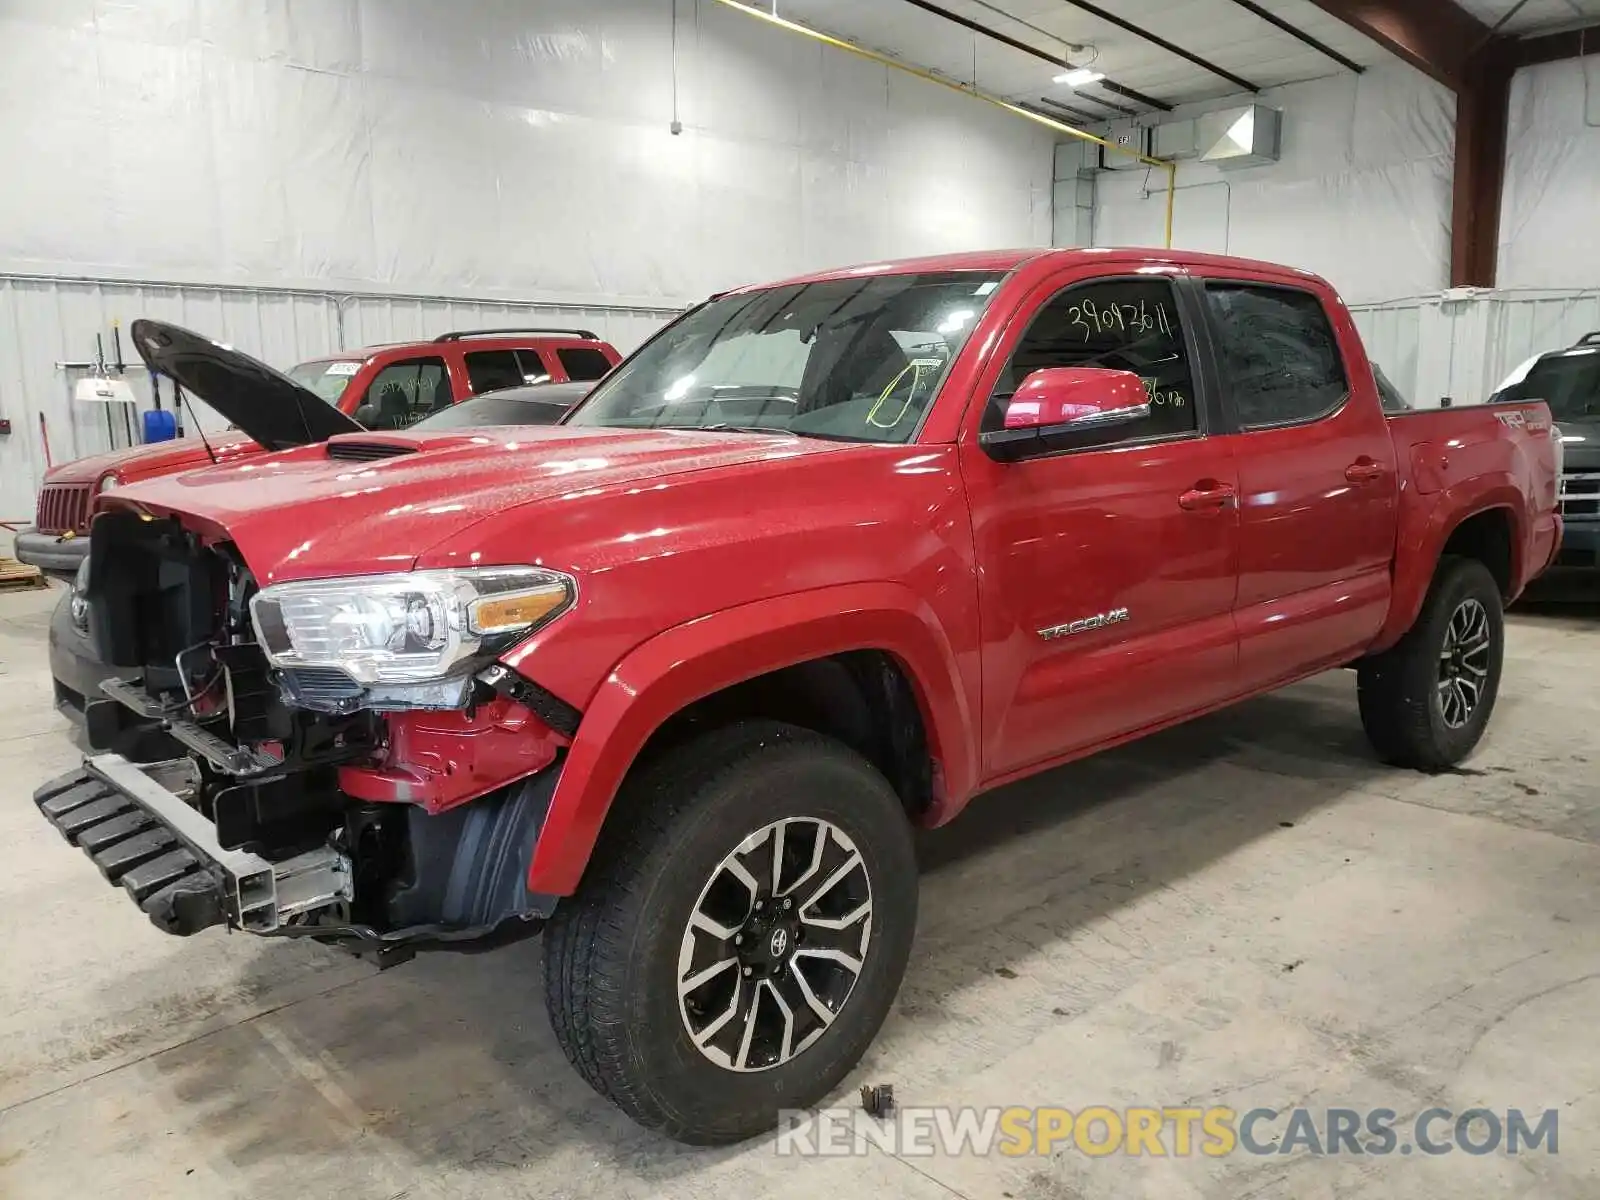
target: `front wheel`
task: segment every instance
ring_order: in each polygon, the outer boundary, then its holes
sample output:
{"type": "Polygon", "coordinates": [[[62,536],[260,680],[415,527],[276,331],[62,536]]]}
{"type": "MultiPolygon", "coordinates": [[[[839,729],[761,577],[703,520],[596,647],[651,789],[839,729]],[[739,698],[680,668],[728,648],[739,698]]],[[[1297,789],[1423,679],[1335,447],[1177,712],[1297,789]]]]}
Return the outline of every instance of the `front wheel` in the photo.
{"type": "Polygon", "coordinates": [[[546,1000],[558,1041],[578,1072],[637,1121],[683,1141],[704,1144],[733,1142],[773,1128],[782,1109],[810,1107],[829,1093],[861,1057],[886,1017],[904,972],[915,924],[918,881],[908,822],[897,795],[877,771],[845,746],[808,731],[768,722],[750,722],[717,731],[677,748],[630,777],[579,892],[559,908],[546,931],[546,1000]]]}
{"type": "Polygon", "coordinates": [[[1504,642],[1503,602],[1498,586],[1485,566],[1474,559],[1443,559],[1414,627],[1391,649],[1361,662],[1358,667],[1359,705],[1365,732],[1381,758],[1390,764],[1440,772],[1462,760],[1480,740],[1495,704],[1503,664],[1504,642]]]}

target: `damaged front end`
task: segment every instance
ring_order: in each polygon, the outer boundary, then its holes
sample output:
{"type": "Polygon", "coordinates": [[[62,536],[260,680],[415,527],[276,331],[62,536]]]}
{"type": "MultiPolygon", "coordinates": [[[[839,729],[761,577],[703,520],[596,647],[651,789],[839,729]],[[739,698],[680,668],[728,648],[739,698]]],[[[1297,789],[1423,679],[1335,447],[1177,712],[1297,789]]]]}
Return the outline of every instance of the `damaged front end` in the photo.
{"type": "Polygon", "coordinates": [[[534,932],[555,901],[527,890],[528,864],[578,713],[495,660],[501,652],[571,604],[570,580],[535,567],[406,574],[259,587],[248,565],[221,532],[189,529],[178,519],[118,508],[96,518],[90,555],[89,590],[94,642],[119,675],[85,711],[93,754],[78,771],[42,786],[34,795],[42,813],[165,931],[187,935],[218,924],[269,936],[308,936],[394,961],[425,945],[466,946],[490,936],[534,932]]]}

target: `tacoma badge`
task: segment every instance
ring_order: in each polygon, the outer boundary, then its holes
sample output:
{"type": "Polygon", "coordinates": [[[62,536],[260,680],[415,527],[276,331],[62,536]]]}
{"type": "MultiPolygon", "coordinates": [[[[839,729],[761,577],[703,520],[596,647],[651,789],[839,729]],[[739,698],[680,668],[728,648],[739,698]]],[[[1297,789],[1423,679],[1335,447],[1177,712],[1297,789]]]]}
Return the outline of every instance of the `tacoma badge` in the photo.
{"type": "Polygon", "coordinates": [[[1129,610],[1123,607],[1082,619],[1037,630],[1040,637],[1046,640],[1053,640],[1129,620],[1130,616],[1129,610]]]}

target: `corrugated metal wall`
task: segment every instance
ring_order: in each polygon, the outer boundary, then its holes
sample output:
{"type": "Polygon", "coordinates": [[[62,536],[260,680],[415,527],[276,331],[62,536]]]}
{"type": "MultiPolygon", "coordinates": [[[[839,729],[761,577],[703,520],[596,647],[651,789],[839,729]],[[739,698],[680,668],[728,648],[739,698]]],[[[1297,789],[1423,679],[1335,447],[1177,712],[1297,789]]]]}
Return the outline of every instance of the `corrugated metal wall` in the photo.
{"type": "MultiPolygon", "coordinates": [[[[108,362],[113,360],[112,323],[120,321],[126,374],[143,411],[152,406],[148,381],[126,334],[132,319],[149,316],[177,323],[237,347],[280,368],[341,349],[430,337],[450,329],[535,325],[591,328],[626,353],[672,316],[674,310],[616,306],[585,307],[428,297],[357,295],[328,292],[188,286],[0,275],[0,416],[11,421],[11,435],[0,437],[0,521],[31,520],[36,492],[46,467],[39,418],[43,415],[55,464],[129,444],[121,406],[89,405],[72,401],[73,384],[88,372],[68,364],[93,362],[99,333],[108,362]]],[[[223,428],[220,416],[197,405],[200,422],[208,431],[223,428]]],[[[128,421],[137,436],[141,417],[130,412],[128,421]]]]}
{"type": "Polygon", "coordinates": [[[1573,344],[1586,333],[1600,329],[1600,290],[1485,292],[1461,300],[1438,296],[1351,307],[1371,357],[1412,401],[1422,407],[1437,407],[1444,396],[1456,405],[1483,402],[1517,365],[1540,353],[1573,344]]]}

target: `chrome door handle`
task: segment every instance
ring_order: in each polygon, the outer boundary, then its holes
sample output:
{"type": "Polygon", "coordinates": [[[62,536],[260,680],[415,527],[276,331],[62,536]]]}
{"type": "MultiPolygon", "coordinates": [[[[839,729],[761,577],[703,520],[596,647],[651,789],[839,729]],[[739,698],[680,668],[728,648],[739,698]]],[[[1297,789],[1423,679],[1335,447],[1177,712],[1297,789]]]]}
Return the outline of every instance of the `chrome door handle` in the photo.
{"type": "Polygon", "coordinates": [[[1178,502],[1181,508],[1190,511],[1201,511],[1226,508],[1236,501],[1236,492],[1233,486],[1209,481],[1204,481],[1179,495],[1178,502]]]}
{"type": "Polygon", "coordinates": [[[1363,457],[1347,467],[1344,474],[1347,481],[1354,483],[1367,483],[1377,481],[1384,473],[1384,467],[1372,459],[1363,457]]]}

